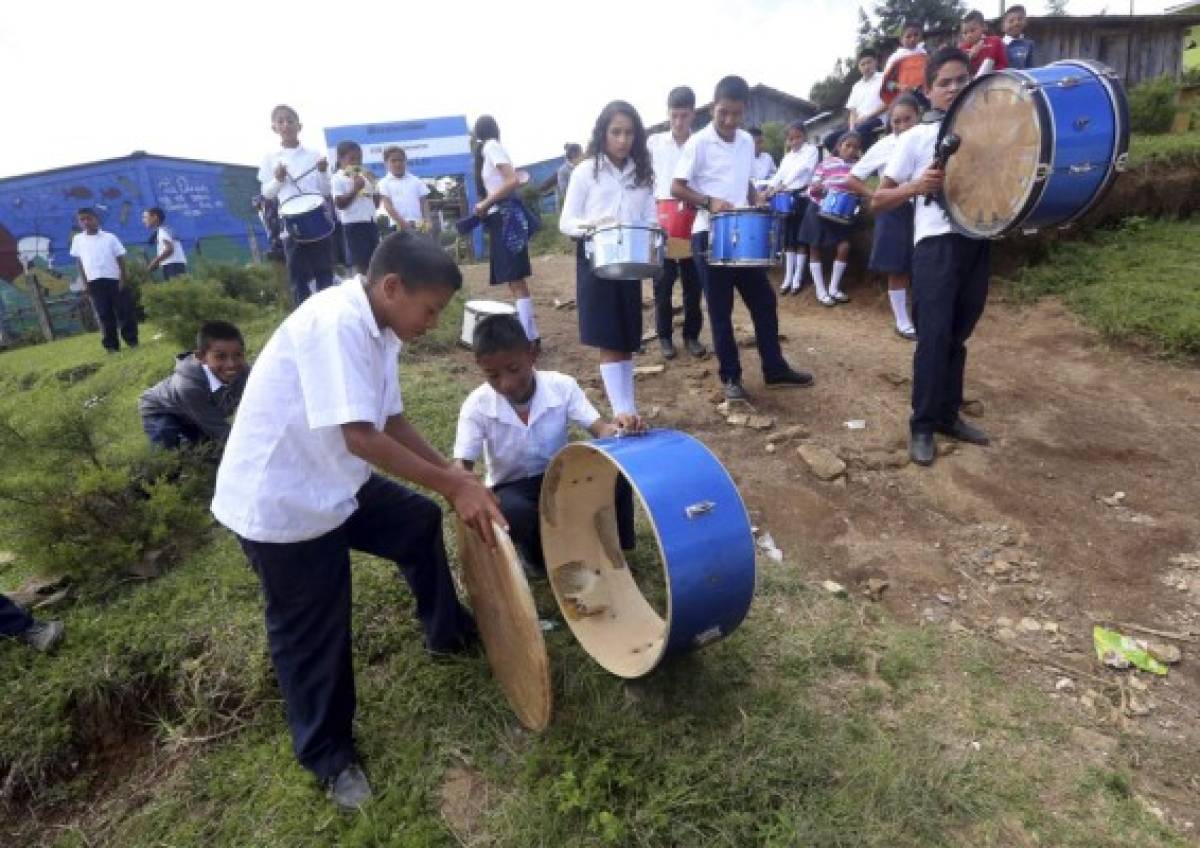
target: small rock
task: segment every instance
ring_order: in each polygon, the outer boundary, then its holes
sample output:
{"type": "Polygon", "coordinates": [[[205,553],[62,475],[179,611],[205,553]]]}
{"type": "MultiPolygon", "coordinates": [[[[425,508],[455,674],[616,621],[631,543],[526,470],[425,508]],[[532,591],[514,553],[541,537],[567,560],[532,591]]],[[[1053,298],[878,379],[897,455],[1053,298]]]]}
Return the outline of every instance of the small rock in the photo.
{"type": "Polygon", "coordinates": [[[767,453],[772,454],[777,451],[777,447],[775,443],[768,442],[765,447],[767,453]]]}
{"type": "Polygon", "coordinates": [[[1071,678],[1063,677],[1057,680],[1055,684],[1055,690],[1061,692],[1073,692],[1075,689],[1075,683],[1071,678]]]}
{"type": "Polygon", "coordinates": [[[879,374],[880,379],[896,387],[900,387],[910,382],[910,378],[895,372],[883,372],[879,374]]]}
{"type": "Polygon", "coordinates": [[[825,448],[816,445],[804,444],[797,447],[797,452],[813,474],[819,479],[828,482],[843,476],[846,471],[846,463],[825,448]]]}
{"type": "Polygon", "coordinates": [[[742,427],[746,426],[751,417],[747,414],[743,413],[734,413],[727,416],[726,419],[727,424],[733,427],[742,427]]]}
{"type": "Polygon", "coordinates": [[[1136,794],[1135,798],[1144,811],[1156,819],[1160,822],[1165,822],[1167,817],[1163,809],[1144,796],[1136,794]]]}
{"type": "Polygon", "coordinates": [[[1117,507],[1122,505],[1122,503],[1126,497],[1126,493],[1122,491],[1116,491],[1113,495],[1099,498],[1100,501],[1105,505],[1111,507],[1117,507]]]}
{"type": "Polygon", "coordinates": [[[1040,622],[1030,617],[1023,617],[1017,627],[1023,632],[1030,633],[1036,633],[1041,632],[1042,626],[1040,622]]]}
{"type": "Polygon", "coordinates": [[[937,441],[936,450],[938,456],[945,456],[953,454],[957,451],[957,443],[947,440],[937,441]]]}
{"type": "Polygon", "coordinates": [[[953,605],[955,601],[954,596],[943,592],[938,592],[935,596],[938,601],[944,605],[953,605]]]}
{"type": "Polygon", "coordinates": [[[666,365],[657,364],[634,367],[633,371],[635,378],[662,374],[666,369],[666,365]]]}
{"type": "Polygon", "coordinates": [[[573,299],[569,299],[561,300],[556,297],[553,301],[553,308],[557,310],[566,310],[575,308],[577,302],[573,299]]]}
{"type": "Polygon", "coordinates": [[[1137,696],[1132,695],[1127,699],[1126,712],[1129,717],[1143,717],[1149,715],[1152,708],[1149,702],[1137,696]]]}
{"type": "Polygon", "coordinates": [[[996,636],[1000,641],[1012,641],[1016,640],[1017,636],[1016,632],[1007,627],[1002,627],[997,631],[996,636]]]}
{"type": "Polygon", "coordinates": [[[1160,643],[1150,642],[1146,644],[1146,650],[1156,659],[1165,664],[1170,665],[1178,664],[1182,658],[1181,650],[1177,646],[1165,643],[1160,643]]]}
{"type": "Polygon", "coordinates": [[[774,418],[769,416],[757,415],[751,415],[745,425],[752,429],[763,431],[771,429],[774,425],[774,418]]]}
{"type": "Polygon", "coordinates": [[[886,579],[878,578],[868,578],[866,588],[866,595],[873,601],[881,601],[884,593],[890,585],[886,579]]]}
{"type": "Polygon", "coordinates": [[[1001,616],[996,619],[995,624],[998,628],[1011,628],[1013,624],[1012,620],[1010,618],[1001,616]]]}
{"type": "Polygon", "coordinates": [[[922,619],[927,622],[937,624],[948,620],[948,614],[942,607],[926,607],[922,612],[922,619]]]}
{"type": "Polygon", "coordinates": [[[962,413],[968,416],[978,418],[984,416],[984,405],[982,401],[978,400],[965,400],[960,407],[962,413]]]}
{"type": "MultiPolygon", "coordinates": [[[[1078,747],[1091,752],[1097,752],[1107,756],[1117,752],[1118,740],[1090,728],[1076,726],[1071,728],[1069,735],[1073,743],[1078,747]]],[[[1092,707],[1101,700],[1100,696],[1092,690],[1088,689],[1081,698],[1081,702],[1090,696],[1092,703],[1086,705],[1092,707]]]]}
{"type": "Polygon", "coordinates": [[[1049,621],[1042,624],[1042,630],[1047,633],[1051,634],[1055,634],[1059,633],[1059,624],[1056,622],[1049,621]]]}
{"type": "Polygon", "coordinates": [[[10,564],[16,560],[16,555],[9,551],[0,551],[0,566],[10,564]]]}
{"type": "Polygon", "coordinates": [[[1148,691],[1149,687],[1138,675],[1136,672],[1131,672],[1127,681],[1130,688],[1134,690],[1143,692],[1148,691]]]}
{"type": "Polygon", "coordinates": [[[965,626],[956,620],[951,620],[948,626],[948,630],[952,633],[957,634],[966,634],[971,632],[969,628],[965,626]]]}
{"type": "Polygon", "coordinates": [[[988,575],[998,577],[1006,575],[1012,570],[1012,564],[1006,560],[1002,559],[996,559],[986,566],[984,570],[988,575]]]}
{"type": "Polygon", "coordinates": [[[837,597],[847,597],[848,593],[845,587],[841,584],[830,580],[822,581],[821,587],[827,592],[837,597]]]}
{"type": "Polygon", "coordinates": [[[910,463],[911,459],[907,450],[898,450],[891,453],[885,461],[886,468],[899,469],[906,467],[910,463]]]}

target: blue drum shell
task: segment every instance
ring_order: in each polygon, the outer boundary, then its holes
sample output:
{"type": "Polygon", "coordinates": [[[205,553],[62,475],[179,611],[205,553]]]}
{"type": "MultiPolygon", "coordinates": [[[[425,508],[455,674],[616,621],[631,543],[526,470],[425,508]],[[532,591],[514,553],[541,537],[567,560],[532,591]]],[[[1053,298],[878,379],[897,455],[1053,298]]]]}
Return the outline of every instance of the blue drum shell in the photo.
{"type": "Polygon", "coordinates": [[[714,214],[711,218],[710,227],[709,265],[736,265],[758,267],[775,265],[777,256],[777,230],[773,213],[766,210],[752,208],[714,214]]]}

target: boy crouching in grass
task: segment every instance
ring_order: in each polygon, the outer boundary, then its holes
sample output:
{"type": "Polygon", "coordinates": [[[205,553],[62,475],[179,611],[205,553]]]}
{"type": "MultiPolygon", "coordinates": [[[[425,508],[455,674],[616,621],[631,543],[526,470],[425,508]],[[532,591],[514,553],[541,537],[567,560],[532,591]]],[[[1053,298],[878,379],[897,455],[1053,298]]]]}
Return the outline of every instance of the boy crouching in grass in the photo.
{"type": "Polygon", "coordinates": [[[383,240],[371,259],[367,277],[357,276],[309,297],[276,331],[255,363],[218,472],[212,511],[236,535],[262,586],[269,649],[285,703],[295,753],[300,763],[317,777],[339,808],[355,811],[368,801],[372,792],[360,766],[352,733],[356,702],[351,646],[351,549],[394,561],[413,592],[427,650],[438,655],[464,650],[477,639],[473,619],[458,601],[444,549],[441,509],[435,502],[376,472],[374,468],[442,494],[466,523],[493,546],[492,521],[505,525],[493,495],[471,474],[454,466],[426,441],[404,414],[398,371],[400,347],[431,329],[462,281],[460,270],[434,241],[399,232],[383,240]]]}

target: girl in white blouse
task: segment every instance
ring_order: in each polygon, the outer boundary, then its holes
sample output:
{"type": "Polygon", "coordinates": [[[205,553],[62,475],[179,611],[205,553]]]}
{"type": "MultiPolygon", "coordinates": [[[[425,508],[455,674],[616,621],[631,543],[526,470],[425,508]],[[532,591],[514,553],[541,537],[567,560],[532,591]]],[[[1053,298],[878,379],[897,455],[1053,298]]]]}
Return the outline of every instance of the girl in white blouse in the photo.
{"type": "Polygon", "coordinates": [[[600,349],[601,375],[618,426],[641,429],[634,398],[633,353],[640,349],[642,330],[642,280],[604,280],[593,275],[585,249],[586,236],[596,227],[614,223],[639,226],[657,226],[653,170],[643,123],[634,107],[625,101],[613,101],[602,110],[595,124],[586,157],[572,172],[559,222],[562,233],[577,239],[576,300],[582,344],[600,349]]]}

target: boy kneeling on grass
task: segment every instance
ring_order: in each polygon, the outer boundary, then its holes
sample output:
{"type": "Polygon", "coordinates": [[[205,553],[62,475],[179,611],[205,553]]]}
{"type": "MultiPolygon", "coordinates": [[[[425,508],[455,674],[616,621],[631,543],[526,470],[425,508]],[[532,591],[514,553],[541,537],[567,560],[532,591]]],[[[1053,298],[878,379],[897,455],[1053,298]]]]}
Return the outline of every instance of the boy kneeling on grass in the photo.
{"type": "Polygon", "coordinates": [[[195,351],[179,353],[172,374],[142,394],[138,403],[144,431],[152,444],[170,450],[211,441],[222,447],[230,433],[229,417],[235,411],[244,391],[249,371],[246,364],[244,339],[237,327],[224,321],[209,321],[200,326],[195,351]]]}
{"type": "MultiPolygon", "coordinates": [[[[487,382],[470,393],[461,408],[454,448],[455,461],[469,472],[482,455],[486,461],[487,483],[497,497],[528,576],[545,575],[540,533],[539,502],[545,471],[557,451],[567,444],[569,425],[573,423],[597,437],[644,430],[644,424],[638,415],[617,415],[614,423],[602,420],[574,378],[558,372],[534,370],[538,349],[529,340],[516,315],[494,315],[483,320],[474,329],[473,344],[476,360],[487,382]]],[[[623,550],[635,548],[632,491],[624,477],[619,477],[616,492],[618,534],[623,550]]]]}
{"type": "Polygon", "coordinates": [[[414,340],[430,329],[463,280],[459,269],[434,241],[399,232],[383,240],[371,259],[367,278],[358,276],[309,297],[275,332],[256,361],[218,471],[212,512],[234,534],[261,581],[270,654],[284,698],[296,757],[324,784],[331,799],[343,810],[359,809],[372,793],[360,767],[352,733],[356,703],[351,648],[351,549],[394,561],[412,589],[427,651],[439,655],[465,650],[478,639],[474,622],[457,598],[443,542],[441,509],[434,501],[372,471],[373,467],[442,494],[469,526],[493,546],[492,522],[506,525],[494,497],[472,474],[454,466],[425,440],[404,415],[397,364],[402,342],[414,340]]]}

